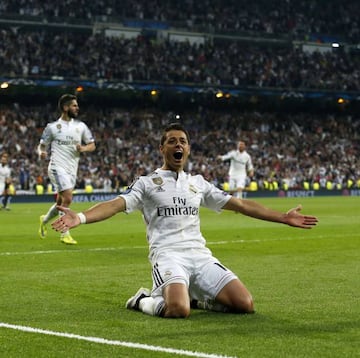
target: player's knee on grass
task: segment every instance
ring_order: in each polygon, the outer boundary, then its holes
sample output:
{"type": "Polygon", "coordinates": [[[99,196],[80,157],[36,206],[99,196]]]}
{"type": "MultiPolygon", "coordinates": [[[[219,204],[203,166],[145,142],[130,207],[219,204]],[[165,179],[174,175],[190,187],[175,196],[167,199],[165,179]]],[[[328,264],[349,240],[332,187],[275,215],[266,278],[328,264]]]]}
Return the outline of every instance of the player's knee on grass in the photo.
{"type": "Polygon", "coordinates": [[[166,305],[165,311],[164,313],[164,317],[169,318],[185,318],[189,317],[190,313],[190,307],[188,304],[180,302],[173,302],[173,303],[166,305]]]}
{"type": "Polygon", "coordinates": [[[216,301],[221,304],[222,304],[228,308],[230,312],[245,313],[254,313],[254,304],[252,296],[243,284],[238,280],[233,280],[224,287],[220,292],[216,298],[216,301]]]}
{"type": "Polygon", "coordinates": [[[254,313],[255,309],[254,311],[254,303],[252,297],[250,297],[246,300],[245,305],[245,313],[254,313]]]}
{"type": "Polygon", "coordinates": [[[240,297],[239,298],[232,301],[231,306],[236,312],[243,313],[254,313],[254,303],[252,298],[249,294],[248,296],[240,297]]]}

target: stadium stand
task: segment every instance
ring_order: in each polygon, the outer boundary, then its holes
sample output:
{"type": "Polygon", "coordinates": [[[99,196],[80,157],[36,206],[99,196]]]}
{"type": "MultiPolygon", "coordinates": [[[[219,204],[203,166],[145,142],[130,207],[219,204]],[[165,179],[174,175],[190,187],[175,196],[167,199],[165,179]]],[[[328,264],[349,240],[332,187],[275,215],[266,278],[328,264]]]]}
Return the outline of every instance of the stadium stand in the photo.
{"type": "MultiPolygon", "coordinates": [[[[233,89],[274,89],[298,95],[297,91],[307,91],[316,95],[318,91],[335,96],[339,91],[358,100],[360,88],[359,23],[360,2],[349,0],[337,7],[335,1],[320,1],[312,2],[287,0],[276,2],[262,0],[250,3],[242,0],[173,1],[162,2],[157,0],[122,1],[106,0],[89,2],[68,0],[56,4],[48,0],[0,0],[0,79],[13,80],[22,83],[28,80],[66,78],[74,81],[87,80],[97,84],[110,81],[132,84],[139,83],[156,84],[160,83],[207,87],[226,86],[233,89]],[[115,29],[138,28],[139,34],[131,37],[107,33],[108,24],[116,24],[115,29]],[[175,41],[164,35],[172,31],[180,32],[183,40],[175,41]],[[330,46],[332,42],[339,42],[339,48],[330,46]]],[[[246,140],[256,168],[256,187],[261,189],[282,188],[314,188],[340,188],[357,187],[360,179],[359,146],[359,112],[329,113],[304,112],[286,113],[268,112],[258,108],[254,110],[230,108],[218,111],[197,104],[184,110],[180,118],[192,129],[192,155],[189,165],[190,171],[200,172],[218,186],[227,181],[227,164],[215,163],[220,145],[223,150],[232,148],[240,137],[246,140]]],[[[156,139],[163,124],[175,118],[174,113],[157,106],[147,108],[93,107],[88,103],[82,107],[83,117],[95,133],[98,146],[96,153],[81,159],[78,189],[91,185],[95,190],[111,186],[115,192],[130,183],[135,176],[147,173],[160,164],[156,139]]],[[[49,192],[46,165],[38,162],[35,150],[41,132],[46,123],[57,118],[52,102],[32,106],[19,95],[13,104],[3,103],[0,107],[0,151],[9,151],[15,173],[16,190],[33,190],[40,181],[49,192]]]]}
{"type": "MultiPolygon", "coordinates": [[[[315,182],[322,188],[327,188],[327,182],[331,182],[332,189],[356,187],[360,177],[359,135],[360,129],[360,119],[349,116],[318,115],[306,113],[287,115],[283,113],[281,118],[275,113],[213,111],[202,108],[197,111],[184,113],[182,121],[191,128],[192,146],[192,153],[189,163],[189,171],[199,172],[219,187],[227,180],[227,163],[221,164],[215,160],[220,148],[224,151],[232,149],[239,138],[246,140],[255,165],[257,186],[261,189],[272,189],[263,184],[276,182],[279,188],[297,189],[304,188],[304,182],[308,182],[312,188],[315,182]]],[[[161,164],[157,140],[160,136],[160,130],[164,124],[173,120],[175,114],[154,109],[136,110],[127,111],[122,108],[109,108],[105,110],[97,107],[84,109],[82,118],[90,124],[98,143],[96,152],[81,158],[78,188],[83,188],[90,183],[94,189],[102,189],[106,181],[110,179],[112,190],[118,191],[131,182],[136,176],[148,173],[161,164]]],[[[38,107],[25,107],[18,104],[12,107],[0,106],[0,151],[9,151],[11,159],[11,165],[15,173],[16,190],[33,190],[40,181],[46,188],[48,183],[46,163],[39,162],[35,150],[43,126],[58,116],[50,106],[38,107]]]]}
{"type": "Polygon", "coordinates": [[[59,77],[63,78],[97,80],[114,80],[128,82],[180,83],[208,85],[252,86],[262,88],[269,87],[293,89],[312,89],[354,91],[360,91],[360,58],[340,49],[323,52],[306,52],[297,47],[260,47],[255,44],[246,44],[234,40],[218,41],[201,45],[196,43],[165,41],[158,42],[143,36],[132,39],[108,37],[103,34],[94,35],[70,33],[54,33],[50,31],[16,31],[3,29],[0,33],[0,77],[16,78],[21,77],[30,79],[59,77]]]}
{"type": "Polygon", "coordinates": [[[139,0],[135,2],[131,0],[116,1],[112,0],[94,1],[89,2],[84,0],[79,1],[71,0],[55,3],[50,0],[39,1],[31,0],[0,0],[0,16],[8,18],[46,19],[47,22],[55,22],[92,23],[96,21],[115,22],[135,24],[145,21],[164,23],[170,27],[188,30],[194,32],[231,33],[248,33],[253,35],[284,36],[299,39],[321,40],[322,36],[345,40],[346,42],[359,43],[360,35],[358,16],[360,12],[360,3],[355,0],[349,0],[340,4],[336,1],[314,1],[310,3],[306,1],[286,0],[276,1],[259,0],[255,2],[251,2],[244,0],[229,0],[225,2],[220,0],[206,0],[201,2],[193,0],[180,1],[139,0]]]}

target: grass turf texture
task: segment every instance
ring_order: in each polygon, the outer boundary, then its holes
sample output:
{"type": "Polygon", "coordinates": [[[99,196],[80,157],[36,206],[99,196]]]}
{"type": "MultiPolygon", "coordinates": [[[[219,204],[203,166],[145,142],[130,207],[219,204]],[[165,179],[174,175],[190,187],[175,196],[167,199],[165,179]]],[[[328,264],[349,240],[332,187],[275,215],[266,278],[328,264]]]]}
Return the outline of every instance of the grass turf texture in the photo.
{"type": "MultiPolygon", "coordinates": [[[[302,230],[249,218],[229,212],[219,214],[206,210],[201,211],[202,230],[213,253],[227,266],[236,272],[253,294],[257,313],[253,315],[225,314],[193,310],[190,318],[185,320],[160,319],[124,309],[125,302],[140,286],[151,287],[150,266],[147,259],[147,248],[142,220],[139,213],[128,215],[120,214],[105,222],[82,226],[72,231],[72,235],[80,243],[76,246],[66,246],[60,243],[58,234],[48,228],[48,237],[41,241],[37,235],[39,215],[48,210],[49,204],[14,204],[10,212],[0,212],[1,235],[0,242],[1,285],[0,292],[0,322],[60,332],[204,353],[219,356],[256,357],[352,357],[359,356],[360,329],[359,324],[360,310],[359,299],[360,235],[359,231],[360,197],[327,197],[292,199],[256,199],[267,206],[285,211],[301,202],[304,212],[318,216],[320,223],[314,230],[302,230]]],[[[4,328],[0,328],[0,356],[13,357],[174,357],[172,353],[150,351],[120,346],[113,346],[4,328]]],[[[90,204],[75,204],[71,207],[78,212],[90,204]]]]}

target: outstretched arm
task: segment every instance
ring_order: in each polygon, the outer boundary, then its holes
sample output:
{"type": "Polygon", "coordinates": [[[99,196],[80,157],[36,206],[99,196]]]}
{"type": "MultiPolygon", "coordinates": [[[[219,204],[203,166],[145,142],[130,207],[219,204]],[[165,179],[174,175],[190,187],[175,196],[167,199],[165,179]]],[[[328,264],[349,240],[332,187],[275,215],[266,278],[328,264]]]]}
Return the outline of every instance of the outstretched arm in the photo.
{"type": "Polygon", "coordinates": [[[318,224],[318,219],[314,216],[308,215],[304,215],[300,214],[300,210],[302,209],[301,204],[285,213],[282,213],[268,208],[254,201],[250,200],[245,200],[232,197],[225,205],[223,209],[239,212],[245,215],[262,220],[276,222],[286,224],[290,226],[306,229],[310,229],[318,224]]]}
{"type": "Polygon", "coordinates": [[[111,217],[120,212],[125,211],[126,207],[125,200],[120,196],[114,199],[99,203],[88,209],[84,211],[79,215],[68,208],[60,206],[56,207],[65,214],[51,224],[54,230],[63,232],[72,228],[76,227],[82,223],[92,223],[105,220],[111,217]],[[84,219],[81,222],[81,216],[84,219]]]}

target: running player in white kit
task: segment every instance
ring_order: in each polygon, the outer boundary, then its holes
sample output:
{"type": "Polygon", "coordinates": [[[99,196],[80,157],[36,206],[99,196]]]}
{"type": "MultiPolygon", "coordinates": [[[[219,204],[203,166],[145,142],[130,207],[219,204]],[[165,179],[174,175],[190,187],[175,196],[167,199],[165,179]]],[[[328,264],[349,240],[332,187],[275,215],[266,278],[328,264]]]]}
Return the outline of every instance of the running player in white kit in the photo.
{"type": "Polygon", "coordinates": [[[10,210],[9,205],[10,201],[9,188],[12,181],[11,176],[11,169],[8,164],[8,154],[4,152],[4,153],[1,154],[0,165],[0,194],[1,202],[2,204],[1,209],[8,210],[10,210]]]}
{"type": "Polygon", "coordinates": [[[223,161],[230,160],[229,173],[229,190],[235,197],[242,198],[242,192],[246,185],[246,179],[248,175],[251,179],[254,174],[254,169],[251,157],[246,150],[246,143],[243,141],[239,141],[237,150],[233,150],[223,155],[219,155],[218,158],[223,161]]]}
{"type": "Polygon", "coordinates": [[[200,231],[199,208],[203,206],[218,211],[225,209],[235,211],[259,219],[281,223],[301,228],[308,229],[316,225],[317,217],[300,214],[300,206],[283,213],[269,209],[253,201],[238,199],[220,190],[208,182],[200,175],[192,175],[184,172],[184,166],[190,153],[190,141],[188,133],[180,123],[174,123],[165,128],[159,147],[163,158],[163,166],[149,175],[139,177],[126,191],[115,199],[100,203],[81,213],[75,213],[66,207],[58,207],[66,213],[51,225],[56,230],[62,232],[81,224],[98,222],[111,217],[120,212],[131,212],[137,209],[142,212],[146,223],[148,241],[150,250],[149,257],[152,267],[153,286],[152,290],[141,288],[126,303],[126,308],[138,310],[150,315],[173,318],[184,318],[189,316],[192,305],[191,300],[196,303],[196,307],[224,312],[245,313],[255,312],[251,294],[235,274],[219,262],[206,247],[206,242],[200,231]]]}
{"type": "MultiPolygon", "coordinates": [[[[64,94],[59,98],[58,105],[61,115],[57,121],[47,124],[42,134],[38,148],[38,152],[41,159],[47,159],[47,148],[51,146],[51,153],[48,168],[48,173],[51,183],[55,186],[57,193],[57,200],[55,204],[51,206],[47,214],[40,216],[39,236],[43,239],[47,235],[46,223],[58,214],[62,216],[62,212],[57,210],[57,204],[65,207],[69,207],[72,201],[72,192],[75,187],[80,156],[80,153],[94,151],[96,147],[94,139],[91,132],[85,123],[76,119],[79,113],[79,108],[76,96],[71,94],[64,94]]],[[[76,240],[72,238],[69,231],[66,231],[61,234],[60,241],[66,244],[77,244],[76,240]]]]}

